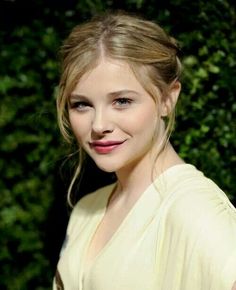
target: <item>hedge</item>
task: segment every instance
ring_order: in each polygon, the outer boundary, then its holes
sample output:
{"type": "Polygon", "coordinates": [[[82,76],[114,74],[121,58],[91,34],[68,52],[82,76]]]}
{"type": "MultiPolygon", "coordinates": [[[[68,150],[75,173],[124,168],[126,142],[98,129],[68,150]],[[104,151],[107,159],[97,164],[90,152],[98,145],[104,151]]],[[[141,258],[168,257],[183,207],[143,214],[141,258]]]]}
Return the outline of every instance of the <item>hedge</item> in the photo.
{"type": "MultiPolygon", "coordinates": [[[[182,82],[182,92],[177,109],[176,128],[171,141],[186,161],[194,164],[220,185],[234,203],[236,202],[236,141],[235,135],[236,95],[236,60],[235,56],[236,46],[236,12],[233,1],[225,0],[196,1],[191,3],[187,0],[163,1],[146,0],[112,1],[66,1],[57,3],[53,1],[14,1],[1,1],[0,23],[2,28],[0,32],[0,90],[1,98],[0,115],[1,153],[0,166],[1,177],[0,222],[1,235],[0,246],[0,288],[13,290],[36,289],[51,289],[51,283],[67,223],[69,211],[66,205],[66,189],[71,176],[71,171],[68,165],[61,168],[68,150],[60,137],[56,121],[55,99],[59,75],[58,50],[63,40],[73,26],[94,14],[109,9],[123,9],[141,14],[159,23],[175,37],[179,40],[182,47],[184,70],[182,82]]],[[[89,191],[106,182],[106,174],[97,171],[95,183],[89,184],[91,161],[88,165],[78,198],[89,191]]]]}

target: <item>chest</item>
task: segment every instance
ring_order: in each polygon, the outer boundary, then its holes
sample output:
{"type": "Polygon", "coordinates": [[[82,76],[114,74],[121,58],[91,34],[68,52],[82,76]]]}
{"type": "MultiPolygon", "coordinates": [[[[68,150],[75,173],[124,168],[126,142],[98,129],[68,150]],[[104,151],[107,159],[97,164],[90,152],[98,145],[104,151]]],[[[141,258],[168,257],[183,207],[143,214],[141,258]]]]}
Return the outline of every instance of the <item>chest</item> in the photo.
{"type": "Polygon", "coordinates": [[[148,283],[156,283],[154,278],[156,266],[156,251],[157,233],[159,225],[158,219],[151,215],[147,218],[142,217],[133,213],[131,218],[128,212],[128,217],[117,219],[117,223],[112,225],[112,229],[108,227],[110,224],[108,216],[98,225],[92,221],[86,224],[83,229],[71,243],[69,243],[62,256],[59,263],[59,270],[62,275],[64,285],[68,285],[69,289],[78,290],[87,289],[94,289],[98,290],[115,289],[113,284],[115,278],[117,289],[143,289],[155,289],[148,283]],[[123,282],[130,287],[124,288],[123,282]],[[151,287],[143,288],[148,285],[151,287]],[[90,254],[90,261],[88,264],[89,258],[90,254]]]}
{"type": "Polygon", "coordinates": [[[149,227],[146,227],[137,232],[132,232],[131,229],[121,227],[118,232],[115,233],[95,258],[85,269],[83,279],[83,289],[94,289],[98,290],[111,289],[116,290],[125,289],[148,290],[155,289],[156,263],[156,232],[149,227]]]}
{"type": "Polygon", "coordinates": [[[159,201],[154,193],[148,195],[144,195],[130,211],[125,210],[119,215],[115,213],[106,215],[102,212],[95,212],[90,216],[79,227],[73,228],[75,229],[69,238],[68,244],[59,262],[59,271],[63,276],[62,278],[65,284],[71,289],[79,290],[86,289],[94,289],[98,290],[115,289],[113,284],[115,279],[118,289],[131,289],[142,290],[146,289],[150,290],[154,288],[146,282],[155,283],[155,279],[150,276],[156,277],[156,254],[160,215],[159,214],[159,201]],[[147,284],[151,287],[146,288],[147,284]],[[122,283],[126,283],[125,287],[122,283]]]}
{"type": "Polygon", "coordinates": [[[92,236],[89,244],[88,247],[86,255],[86,265],[89,266],[93,261],[112,239],[112,238],[118,230],[122,223],[124,221],[130,210],[129,208],[122,208],[124,209],[118,211],[114,210],[108,210],[103,217],[97,228],[92,236]]]}

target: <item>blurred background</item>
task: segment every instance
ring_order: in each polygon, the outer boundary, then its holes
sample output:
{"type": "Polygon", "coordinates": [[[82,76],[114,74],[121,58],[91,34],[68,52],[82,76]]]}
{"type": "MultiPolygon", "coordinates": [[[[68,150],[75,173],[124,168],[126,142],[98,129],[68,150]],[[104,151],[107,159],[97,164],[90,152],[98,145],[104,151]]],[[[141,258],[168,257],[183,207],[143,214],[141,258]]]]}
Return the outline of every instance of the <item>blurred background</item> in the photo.
{"type": "MultiPolygon", "coordinates": [[[[236,9],[234,0],[200,0],[196,1],[182,0],[128,0],[124,1],[100,0],[69,0],[65,1],[45,0],[0,0],[0,231],[0,289],[20,290],[31,289],[41,290],[50,289],[59,253],[64,236],[70,210],[66,203],[66,192],[72,172],[69,164],[64,162],[69,150],[61,138],[57,126],[55,106],[56,91],[60,72],[58,57],[58,50],[64,39],[75,25],[102,11],[120,9],[137,13],[156,21],[177,39],[182,47],[184,70],[182,82],[183,89],[177,109],[176,129],[172,137],[172,142],[183,158],[203,171],[223,189],[235,205],[236,203],[236,36],[236,9]]],[[[112,175],[107,179],[106,174],[92,170],[94,165],[88,161],[84,174],[84,179],[77,194],[77,199],[99,186],[112,181],[112,175]]]]}

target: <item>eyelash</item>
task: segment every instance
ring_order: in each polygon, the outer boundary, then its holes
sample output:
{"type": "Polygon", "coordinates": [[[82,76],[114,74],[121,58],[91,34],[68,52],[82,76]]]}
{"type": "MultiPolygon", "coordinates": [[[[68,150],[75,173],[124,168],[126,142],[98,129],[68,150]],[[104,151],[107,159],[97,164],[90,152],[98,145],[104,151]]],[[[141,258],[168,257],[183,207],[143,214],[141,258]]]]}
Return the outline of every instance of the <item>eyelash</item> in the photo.
{"type": "Polygon", "coordinates": [[[92,106],[88,103],[84,101],[79,101],[71,103],[70,104],[70,108],[80,110],[78,111],[82,111],[84,110],[88,107],[90,107],[92,106]]]}
{"type": "MultiPolygon", "coordinates": [[[[131,105],[132,101],[131,99],[123,97],[124,98],[119,98],[115,99],[112,103],[116,108],[120,109],[125,108],[131,105]]],[[[92,106],[91,104],[85,101],[78,101],[70,103],[70,107],[71,109],[75,109],[79,111],[85,111],[87,108],[92,106]]]]}
{"type": "Polygon", "coordinates": [[[118,98],[116,99],[115,99],[113,103],[116,105],[118,105],[118,107],[125,107],[129,106],[132,102],[132,100],[128,98],[118,98]]]}

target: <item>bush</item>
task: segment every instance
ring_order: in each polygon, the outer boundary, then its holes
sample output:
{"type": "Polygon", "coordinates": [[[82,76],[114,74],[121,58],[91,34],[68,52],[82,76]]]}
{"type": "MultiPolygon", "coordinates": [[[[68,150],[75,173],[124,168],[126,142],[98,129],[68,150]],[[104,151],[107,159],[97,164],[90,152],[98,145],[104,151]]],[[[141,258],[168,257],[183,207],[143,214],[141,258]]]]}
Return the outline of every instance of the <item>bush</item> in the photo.
{"type": "MultiPolygon", "coordinates": [[[[236,105],[235,101],[236,85],[234,78],[236,74],[236,33],[233,29],[236,20],[235,9],[230,1],[198,1],[190,4],[187,0],[170,1],[157,6],[156,1],[121,1],[118,5],[112,1],[70,1],[63,3],[48,2],[46,8],[40,0],[32,2],[6,1],[2,6],[0,41],[1,47],[0,84],[1,104],[0,111],[1,155],[0,166],[1,174],[0,227],[1,231],[0,252],[1,267],[0,276],[1,289],[49,289],[68,218],[65,198],[67,185],[71,175],[66,166],[64,170],[66,174],[64,181],[58,173],[66,151],[60,137],[56,123],[55,96],[59,75],[57,52],[62,40],[73,26],[98,11],[102,11],[108,8],[120,8],[144,14],[151,19],[155,19],[180,40],[183,47],[183,62],[185,68],[183,78],[183,90],[177,110],[176,130],[172,138],[173,143],[185,160],[196,165],[219,184],[232,200],[236,199],[236,182],[235,119],[236,105]]],[[[83,193],[99,185],[100,180],[96,180],[89,189],[82,185],[83,193]]]]}

